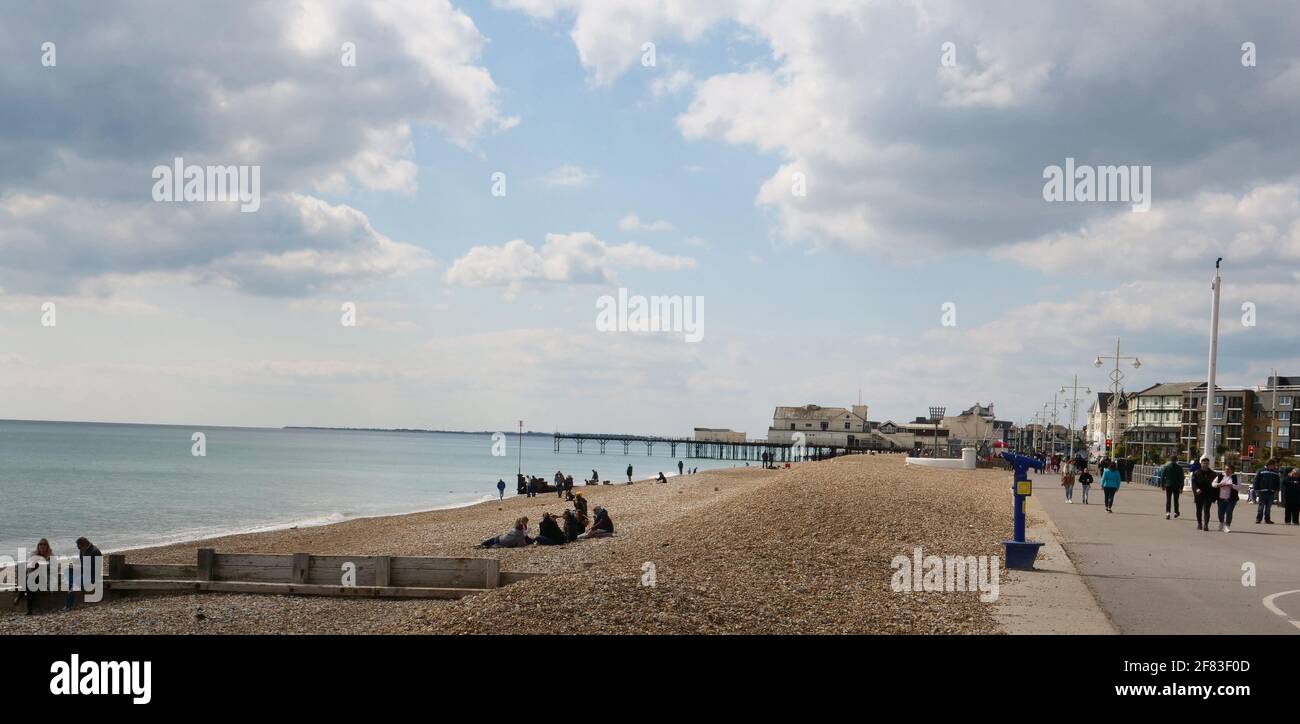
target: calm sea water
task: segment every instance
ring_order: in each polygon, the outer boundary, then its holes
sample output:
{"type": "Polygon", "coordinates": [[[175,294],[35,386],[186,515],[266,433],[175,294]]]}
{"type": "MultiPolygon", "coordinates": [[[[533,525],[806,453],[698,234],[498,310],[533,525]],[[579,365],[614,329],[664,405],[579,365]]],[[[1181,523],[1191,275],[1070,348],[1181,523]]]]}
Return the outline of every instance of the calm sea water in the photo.
{"type": "MultiPolygon", "coordinates": [[[[157,544],[226,534],[465,505],[497,497],[496,480],[506,479],[508,496],[513,494],[519,444],[516,435],[507,436],[505,456],[493,456],[491,435],[223,428],[79,423],[0,421],[0,551],[11,555],[18,545],[31,549],[39,538],[48,537],[59,555],[72,553],[74,539],[83,534],[105,550],[157,544]],[[206,433],[206,457],[193,457],[191,436],[196,430],[206,433]]],[[[593,454],[594,443],[580,456],[571,450],[556,455],[550,437],[523,437],[523,472],[551,478],[558,468],[581,482],[596,467],[603,480],[620,481],[630,461],[638,478],[676,473],[676,461],[659,445],[653,458],[645,455],[644,446],[624,457],[621,445],[610,445],[606,455],[593,454]]],[[[733,466],[731,461],[685,460],[701,469],[733,466]]]]}

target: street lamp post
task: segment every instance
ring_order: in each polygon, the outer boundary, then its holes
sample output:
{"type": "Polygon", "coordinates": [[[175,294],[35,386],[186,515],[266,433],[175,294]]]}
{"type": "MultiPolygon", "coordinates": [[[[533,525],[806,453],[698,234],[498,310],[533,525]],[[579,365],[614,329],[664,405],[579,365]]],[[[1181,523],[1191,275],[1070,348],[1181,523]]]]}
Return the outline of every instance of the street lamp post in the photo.
{"type": "Polygon", "coordinates": [[[930,415],[935,424],[934,449],[934,457],[938,459],[938,440],[939,424],[946,411],[946,406],[929,406],[930,415]]]}
{"type": "Polygon", "coordinates": [[[1222,257],[1216,260],[1214,276],[1212,280],[1212,297],[1211,328],[1208,367],[1204,441],[1204,448],[1203,457],[1207,457],[1214,461],[1215,453],[1213,442],[1213,415],[1215,395],[1217,352],[1217,344],[1219,321],[1219,308],[1221,284],[1219,269],[1222,257]]]}
{"type": "MultiPolygon", "coordinates": [[[[1109,425],[1111,434],[1109,436],[1112,441],[1112,450],[1118,447],[1118,413],[1121,385],[1124,375],[1120,368],[1120,361],[1131,360],[1132,365],[1136,370],[1142,366],[1138,356],[1123,356],[1120,352],[1120,338],[1117,338],[1116,343],[1115,354],[1106,356],[1098,355],[1094,361],[1094,367],[1100,368],[1104,361],[1114,360],[1115,368],[1110,374],[1112,382],[1112,393],[1109,425]]],[[[1217,325],[1217,310],[1216,312],[1216,327],[1217,325]]]]}
{"type": "MultiPolygon", "coordinates": [[[[1079,387],[1077,374],[1075,374],[1072,386],[1062,386],[1060,392],[1063,393],[1068,389],[1072,390],[1072,401],[1070,407],[1071,411],[1069,459],[1072,460],[1075,452],[1075,427],[1077,411],[1079,387]]],[[[1091,394],[1090,388],[1084,386],[1084,395],[1091,394]]]]}

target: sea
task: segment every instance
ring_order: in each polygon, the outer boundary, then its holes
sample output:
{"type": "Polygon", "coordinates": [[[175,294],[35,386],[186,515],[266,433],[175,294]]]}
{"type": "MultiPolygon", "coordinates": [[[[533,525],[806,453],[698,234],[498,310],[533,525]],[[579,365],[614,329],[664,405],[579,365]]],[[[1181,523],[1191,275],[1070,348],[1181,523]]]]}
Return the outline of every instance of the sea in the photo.
{"type": "MultiPolygon", "coordinates": [[[[556,454],[551,436],[523,435],[508,433],[494,441],[491,433],[459,433],[216,427],[0,420],[0,554],[14,556],[19,546],[30,551],[41,537],[48,538],[57,555],[71,555],[76,537],[86,536],[103,550],[121,550],[225,535],[333,523],[349,519],[464,506],[497,498],[496,480],[505,479],[507,496],[514,495],[516,470],[550,479],[560,469],[580,483],[596,468],[602,480],[625,481],[627,464],[633,464],[635,480],[677,473],[677,458],[670,458],[668,446],[659,443],[648,457],[644,445],[634,442],[625,456],[620,443],[611,443],[603,456],[592,442],[578,455],[571,440],[556,454]],[[204,456],[195,456],[195,432],[203,432],[204,456]]],[[[686,466],[704,469],[735,466],[735,461],[683,459],[686,466]]]]}

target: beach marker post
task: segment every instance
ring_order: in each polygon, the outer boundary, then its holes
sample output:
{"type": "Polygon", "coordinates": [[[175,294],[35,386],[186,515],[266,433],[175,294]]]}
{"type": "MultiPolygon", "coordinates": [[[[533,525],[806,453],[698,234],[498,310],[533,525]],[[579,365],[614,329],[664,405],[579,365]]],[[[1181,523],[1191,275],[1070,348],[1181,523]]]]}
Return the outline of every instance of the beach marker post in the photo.
{"type": "Polygon", "coordinates": [[[1000,454],[1013,468],[1014,472],[1012,489],[1014,501],[1013,524],[1013,540],[1004,540],[1006,568],[1025,570],[1032,569],[1039,549],[1043,544],[1036,542],[1028,542],[1025,538],[1025,498],[1032,494],[1032,482],[1027,474],[1030,467],[1042,472],[1043,462],[1035,458],[1007,451],[1000,454]]]}

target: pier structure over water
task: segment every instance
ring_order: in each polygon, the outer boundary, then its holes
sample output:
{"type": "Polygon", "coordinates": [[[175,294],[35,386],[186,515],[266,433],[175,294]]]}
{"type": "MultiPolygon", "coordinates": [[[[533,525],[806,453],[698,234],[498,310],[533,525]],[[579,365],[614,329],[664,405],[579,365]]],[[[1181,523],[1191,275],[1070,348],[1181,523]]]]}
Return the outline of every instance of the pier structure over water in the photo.
{"type": "Polygon", "coordinates": [[[646,456],[653,456],[657,450],[673,458],[760,461],[765,451],[774,462],[792,462],[821,459],[853,453],[867,452],[868,448],[853,448],[760,441],[733,442],[701,441],[696,439],[635,435],[556,432],[553,436],[554,451],[559,454],[570,441],[578,454],[589,452],[603,455],[612,450],[616,453],[621,450],[623,455],[638,454],[644,448],[646,456]]]}

